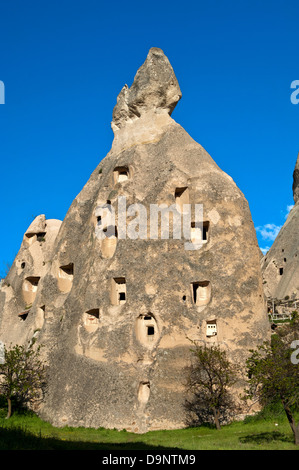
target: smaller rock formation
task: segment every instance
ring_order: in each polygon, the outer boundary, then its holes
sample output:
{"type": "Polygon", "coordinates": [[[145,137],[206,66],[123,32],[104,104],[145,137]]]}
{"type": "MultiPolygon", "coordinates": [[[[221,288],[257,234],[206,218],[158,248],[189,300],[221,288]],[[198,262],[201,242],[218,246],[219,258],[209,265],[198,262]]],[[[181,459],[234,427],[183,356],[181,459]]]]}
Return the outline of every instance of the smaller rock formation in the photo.
{"type": "Polygon", "coordinates": [[[6,278],[2,283],[0,291],[0,308],[2,314],[0,318],[1,340],[5,343],[29,344],[37,335],[43,326],[45,314],[43,299],[39,299],[38,287],[39,287],[51,266],[52,252],[56,238],[62,222],[58,220],[46,220],[45,214],[36,217],[25,233],[23,239],[20,249],[6,278]],[[15,321],[12,328],[12,318],[16,318],[20,321],[15,321]],[[24,329],[24,321],[28,327],[24,329]]]}
{"type": "Polygon", "coordinates": [[[298,156],[293,176],[293,195],[295,204],[290,212],[286,221],[269,251],[262,260],[262,269],[264,281],[264,290],[268,299],[279,299],[281,300],[286,298],[295,299],[299,299],[299,156],[298,156]]]}
{"type": "Polygon", "coordinates": [[[299,199],[299,153],[297,159],[297,160],[295,168],[293,175],[293,192],[294,202],[297,203],[299,199]]]}

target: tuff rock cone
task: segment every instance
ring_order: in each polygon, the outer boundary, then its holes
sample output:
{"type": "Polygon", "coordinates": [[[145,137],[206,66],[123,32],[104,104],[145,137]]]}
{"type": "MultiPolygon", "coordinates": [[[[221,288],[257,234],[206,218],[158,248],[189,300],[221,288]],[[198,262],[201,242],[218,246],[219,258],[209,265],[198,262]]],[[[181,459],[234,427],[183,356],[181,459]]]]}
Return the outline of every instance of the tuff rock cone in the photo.
{"type": "Polygon", "coordinates": [[[299,299],[299,154],[298,156],[293,175],[293,195],[295,204],[288,215],[287,219],[276,238],[273,244],[268,252],[262,260],[262,269],[264,281],[264,288],[266,296],[269,300],[273,299],[282,300],[284,299],[293,300],[299,299]]]}
{"type": "Polygon", "coordinates": [[[218,344],[227,351],[232,361],[244,364],[248,351],[267,338],[269,330],[261,276],[258,244],[247,201],[232,179],[219,168],[207,152],[187,134],[187,132],[169,116],[182,95],[171,65],[161,49],[152,47],[145,62],[137,73],[131,88],[123,87],[114,109],[112,127],[115,134],[111,150],[94,171],[89,180],[72,204],[49,251],[40,264],[35,265],[33,249],[40,251],[49,238],[48,227],[43,228],[45,242],[37,241],[36,230],[30,249],[25,241],[1,290],[1,315],[0,338],[3,342],[32,342],[32,336],[37,344],[43,344],[49,367],[48,393],[38,413],[55,425],[85,426],[125,429],[135,432],[145,432],[149,430],[186,427],[186,412],[185,408],[187,371],[191,358],[190,339],[203,344],[218,344]],[[180,238],[162,238],[160,228],[156,237],[149,237],[152,227],[150,205],[163,205],[176,208],[182,218],[187,204],[203,206],[203,223],[200,231],[192,217],[188,223],[193,235],[191,241],[180,238]],[[25,299],[26,280],[31,277],[38,277],[38,285],[31,287],[32,297],[25,299]],[[117,207],[125,201],[127,215],[125,228],[117,207]],[[104,206],[116,215],[104,223],[104,206]],[[18,318],[30,300],[28,314],[23,321],[18,318]],[[145,216],[147,225],[142,237],[137,235],[145,216]],[[201,249],[185,249],[197,243],[201,249]],[[20,268],[24,259],[27,263],[24,269],[20,268]],[[42,316],[37,330],[36,322],[42,316]]]}

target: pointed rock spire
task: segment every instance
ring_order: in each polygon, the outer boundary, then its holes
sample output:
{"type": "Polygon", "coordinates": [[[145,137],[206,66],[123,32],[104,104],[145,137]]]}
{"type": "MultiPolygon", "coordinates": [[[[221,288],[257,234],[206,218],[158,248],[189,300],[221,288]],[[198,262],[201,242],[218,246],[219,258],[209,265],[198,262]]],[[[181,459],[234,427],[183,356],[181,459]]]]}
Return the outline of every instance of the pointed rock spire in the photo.
{"type": "Polygon", "coordinates": [[[297,159],[297,160],[295,168],[293,175],[293,193],[294,201],[296,204],[299,200],[299,153],[297,159]]]}
{"type": "Polygon", "coordinates": [[[131,122],[148,112],[163,113],[171,114],[182,95],[180,88],[172,67],[168,59],[160,48],[151,48],[145,62],[138,70],[130,89],[126,84],[121,91],[117,99],[117,103],[113,111],[113,117],[112,128],[114,132],[125,126],[127,122],[131,122]]]}

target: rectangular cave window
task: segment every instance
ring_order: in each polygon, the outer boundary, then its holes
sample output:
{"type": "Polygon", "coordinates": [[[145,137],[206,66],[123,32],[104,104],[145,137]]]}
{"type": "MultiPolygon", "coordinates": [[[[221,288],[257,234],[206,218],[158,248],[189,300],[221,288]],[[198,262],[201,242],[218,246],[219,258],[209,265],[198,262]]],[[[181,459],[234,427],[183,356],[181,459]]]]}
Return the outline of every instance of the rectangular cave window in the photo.
{"type": "Polygon", "coordinates": [[[40,242],[46,241],[45,240],[46,232],[40,232],[36,234],[37,238],[37,241],[40,242]]]}
{"type": "Polygon", "coordinates": [[[208,241],[209,227],[209,221],[205,221],[204,223],[203,221],[203,241],[208,241]]]}
{"type": "Polygon", "coordinates": [[[216,321],[211,321],[213,322],[207,322],[206,335],[207,337],[216,336],[217,334],[217,326],[216,321]]]}
{"type": "Polygon", "coordinates": [[[26,233],[25,236],[27,240],[33,239],[33,236],[34,238],[36,234],[34,233],[26,233]]]}
{"type": "Polygon", "coordinates": [[[199,282],[193,282],[191,285],[192,289],[192,293],[193,303],[198,306],[206,305],[210,300],[211,294],[211,286],[209,281],[203,281],[199,282]]]}
{"type": "Polygon", "coordinates": [[[60,268],[63,272],[69,276],[73,276],[74,272],[74,267],[73,263],[69,263],[71,264],[65,266],[61,266],[60,268]]]}
{"type": "Polygon", "coordinates": [[[126,170],[120,170],[119,173],[118,180],[119,182],[124,181],[128,179],[128,171],[126,170]]]}
{"type": "Polygon", "coordinates": [[[123,167],[117,167],[115,168],[113,173],[114,175],[114,183],[120,183],[125,181],[129,179],[129,168],[125,166],[123,167]]]}
{"type": "Polygon", "coordinates": [[[147,329],[147,335],[149,336],[153,336],[155,333],[154,326],[148,326],[147,329]]]}
{"type": "Polygon", "coordinates": [[[40,277],[29,277],[25,279],[29,282],[27,283],[31,284],[33,287],[37,287],[40,279],[40,277]]]}
{"type": "Polygon", "coordinates": [[[34,277],[30,276],[25,279],[23,283],[22,290],[24,300],[26,304],[26,305],[30,305],[34,302],[37,292],[39,281],[40,281],[40,277],[34,277]]]}
{"type": "Polygon", "coordinates": [[[283,268],[279,268],[279,274],[282,275],[283,275],[283,268]]]}
{"type": "Polygon", "coordinates": [[[121,305],[126,303],[126,279],[123,277],[119,277],[121,278],[116,278],[112,279],[111,289],[110,296],[112,305],[121,305]]]}
{"type": "Polygon", "coordinates": [[[192,242],[201,241],[206,242],[208,241],[209,229],[209,223],[210,222],[206,221],[202,223],[202,228],[201,226],[197,226],[195,222],[191,222],[191,240],[192,242]]]}
{"type": "Polygon", "coordinates": [[[70,292],[71,288],[72,288],[74,272],[74,265],[75,264],[71,263],[70,264],[62,266],[60,266],[58,274],[58,286],[60,291],[64,293],[66,293],[70,292]]]}
{"type": "Polygon", "coordinates": [[[176,188],[175,191],[175,202],[178,210],[182,213],[183,213],[184,208],[184,204],[189,204],[189,191],[188,187],[184,187],[180,188],[176,188]]]}
{"type": "Polygon", "coordinates": [[[201,227],[197,227],[195,222],[191,222],[191,242],[193,243],[200,242],[202,239],[201,227]]]}

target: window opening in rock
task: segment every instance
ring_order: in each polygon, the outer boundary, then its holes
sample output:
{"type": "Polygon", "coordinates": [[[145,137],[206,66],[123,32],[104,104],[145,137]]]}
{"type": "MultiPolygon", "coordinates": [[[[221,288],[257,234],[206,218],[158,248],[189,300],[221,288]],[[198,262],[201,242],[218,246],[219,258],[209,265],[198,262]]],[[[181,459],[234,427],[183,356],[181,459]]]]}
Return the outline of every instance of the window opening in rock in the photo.
{"type": "Polygon", "coordinates": [[[61,266],[60,269],[69,276],[73,276],[74,272],[74,267],[73,263],[69,263],[71,264],[65,266],[61,266]]]}
{"type": "Polygon", "coordinates": [[[208,242],[209,228],[209,222],[206,221],[202,223],[202,229],[199,225],[198,227],[195,222],[191,222],[191,241],[194,242],[200,242],[200,241],[204,242],[208,242]]]}
{"type": "Polygon", "coordinates": [[[147,335],[150,336],[154,335],[155,333],[154,327],[152,326],[148,326],[147,329],[147,335]]]}
{"type": "Polygon", "coordinates": [[[203,223],[203,241],[208,241],[209,227],[209,223],[210,222],[206,221],[204,222],[203,223]]]}
{"type": "Polygon", "coordinates": [[[110,293],[111,301],[112,305],[121,305],[126,303],[126,281],[124,277],[119,277],[121,278],[116,278],[112,279],[111,291],[110,293]]]}
{"type": "Polygon", "coordinates": [[[85,312],[84,316],[83,317],[84,325],[86,330],[91,333],[96,331],[98,329],[99,323],[100,313],[98,308],[94,308],[85,312]]]}
{"type": "Polygon", "coordinates": [[[201,242],[202,240],[202,235],[201,228],[196,226],[196,224],[195,222],[191,222],[191,241],[192,243],[201,242]]]}
{"type": "Polygon", "coordinates": [[[139,384],[138,395],[138,401],[143,404],[145,404],[148,402],[150,394],[150,382],[148,381],[144,381],[139,384]]]}
{"type": "Polygon", "coordinates": [[[38,287],[38,284],[40,280],[40,277],[30,276],[25,279],[23,285],[22,289],[24,301],[26,302],[26,305],[30,305],[34,302],[36,295],[38,287]]]}
{"type": "Polygon", "coordinates": [[[23,312],[18,315],[20,320],[25,321],[27,319],[29,311],[25,311],[27,312],[23,312]]]}
{"type": "Polygon", "coordinates": [[[37,238],[37,241],[41,242],[45,241],[46,232],[40,232],[36,234],[37,238]]]}
{"type": "Polygon", "coordinates": [[[36,296],[36,294],[40,277],[35,277],[31,276],[26,278],[23,284],[23,296],[26,303],[28,305],[32,304],[36,296]]]}
{"type": "Polygon", "coordinates": [[[182,213],[183,213],[184,209],[184,204],[189,204],[189,191],[188,187],[184,187],[180,188],[176,188],[175,191],[175,202],[178,210],[182,213]]]}
{"type": "Polygon", "coordinates": [[[279,268],[279,274],[282,275],[283,275],[283,268],[279,268]]]}
{"type": "Polygon", "coordinates": [[[32,285],[33,286],[37,286],[39,282],[40,278],[41,277],[28,277],[27,279],[32,285]]]}
{"type": "Polygon", "coordinates": [[[119,182],[124,181],[128,179],[128,172],[125,170],[121,170],[120,172],[119,170],[119,175],[118,180],[119,182]]]}
{"type": "Polygon", "coordinates": [[[74,270],[74,265],[75,264],[71,263],[70,264],[62,266],[60,266],[58,276],[58,286],[61,292],[66,293],[70,291],[72,287],[73,282],[74,270]]]}
{"type": "Polygon", "coordinates": [[[42,306],[38,308],[35,321],[35,325],[37,329],[42,329],[43,325],[44,325],[45,317],[45,305],[42,306]]]}
{"type": "Polygon", "coordinates": [[[210,337],[212,336],[216,336],[217,334],[217,326],[216,321],[210,321],[212,322],[207,322],[206,336],[210,337]]]}
{"type": "Polygon", "coordinates": [[[25,239],[27,243],[29,246],[35,242],[36,240],[36,234],[34,233],[26,233],[25,235],[25,239]]]}
{"type": "Polygon", "coordinates": [[[115,226],[110,226],[103,229],[103,233],[106,235],[102,241],[101,250],[103,258],[109,259],[113,256],[116,250],[117,243],[118,239],[118,234],[117,227],[115,226]]]}
{"type": "Polygon", "coordinates": [[[128,180],[129,178],[129,168],[127,167],[118,167],[114,169],[114,183],[121,183],[128,180]]]}
{"type": "Polygon", "coordinates": [[[199,306],[204,305],[206,305],[210,300],[211,293],[211,289],[210,282],[208,281],[203,281],[201,282],[194,282],[191,284],[192,288],[192,292],[193,300],[194,304],[199,306]]]}
{"type": "Polygon", "coordinates": [[[140,314],[136,321],[135,328],[136,336],[139,342],[144,346],[149,348],[153,348],[159,338],[159,331],[157,323],[154,315],[150,313],[144,314],[140,314]]]}
{"type": "Polygon", "coordinates": [[[97,318],[95,319],[99,319],[99,309],[97,308],[89,310],[86,313],[92,317],[97,318]]]}

